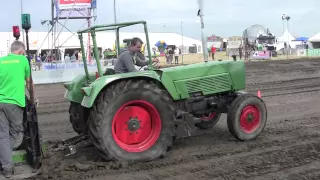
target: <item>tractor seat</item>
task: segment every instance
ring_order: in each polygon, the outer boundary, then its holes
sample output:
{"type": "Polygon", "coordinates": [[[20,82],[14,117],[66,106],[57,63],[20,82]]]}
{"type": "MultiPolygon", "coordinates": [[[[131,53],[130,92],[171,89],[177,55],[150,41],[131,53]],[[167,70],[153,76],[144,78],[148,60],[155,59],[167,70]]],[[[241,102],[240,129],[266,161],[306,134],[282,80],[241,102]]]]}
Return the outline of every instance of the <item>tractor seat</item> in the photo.
{"type": "Polygon", "coordinates": [[[115,73],[114,69],[109,68],[108,67],[103,75],[111,75],[115,74],[115,73]]]}

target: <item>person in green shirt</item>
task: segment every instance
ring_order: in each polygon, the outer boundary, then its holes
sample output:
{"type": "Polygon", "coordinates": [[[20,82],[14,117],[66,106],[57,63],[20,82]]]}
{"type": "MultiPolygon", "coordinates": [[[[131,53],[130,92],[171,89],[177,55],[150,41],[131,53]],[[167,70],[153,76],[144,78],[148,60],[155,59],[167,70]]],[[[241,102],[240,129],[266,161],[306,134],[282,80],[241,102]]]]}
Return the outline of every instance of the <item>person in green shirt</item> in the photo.
{"type": "MultiPolygon", "coordinates": [[[[27,83],[27,88],[30,95],[30,67],[27,59],[25,55],[25,45],[20,41],[14,41],[11,45],[11,54],[0,58],[0,160],[2,167],[2,172],[5,177],[10,178],[14,173],[13,169],[12,156],[12,150],[18,147],[22,143],[24,131],[23,126],[23,114],[26,104],[25,87],[25,83],[27,83]]],[[[34,100],[31,100],[31,104],[35,102],[34,100]]]]}

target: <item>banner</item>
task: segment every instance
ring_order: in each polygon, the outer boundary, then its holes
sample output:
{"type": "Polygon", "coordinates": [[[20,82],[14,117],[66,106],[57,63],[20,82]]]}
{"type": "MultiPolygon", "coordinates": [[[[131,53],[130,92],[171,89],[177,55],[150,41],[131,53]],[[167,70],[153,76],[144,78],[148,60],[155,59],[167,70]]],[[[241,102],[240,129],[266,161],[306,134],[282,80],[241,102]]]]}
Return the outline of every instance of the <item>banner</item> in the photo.
{"type": "Polygon", "coordinates": [[[91,6],[91,0],[56,0],[55,7],[56,5],[56,14],[58,18],[77,17],[86,17],[90,16],[91,6]]]}
{"type": "MultiPolygon", "coordinates": [[[[84,69],[84,65],[82,61],[75,61],[73,62],[61,62],[49,63],[51,62],[45,63],[41,63],[41,70],[58,70],[75,69],[79,69],[79,68],[83,70],[84,69]]],[[[111,60],[100,60],[100,64],[102,68],[103,68],[111,64],[112,64],[113,59],[109,59],[111,60]]],[[[87,67],[90,68],[97,68],[97,65],[95,61],[90,62],[92,63],[88,62],[87,63],[87,67]]],[[[35,65],[36,67],[36,64],[35,65]]]]}
{"type": "Polygon", "coordinates": [[[252,56],[253,59],[270,59],[270,51],[256,51],[252,56]]]}
{"type": "Polygon", "coordinates": [[[320,56],[320,49],[308,49],[307,52],[307,56],[320,56]]]}

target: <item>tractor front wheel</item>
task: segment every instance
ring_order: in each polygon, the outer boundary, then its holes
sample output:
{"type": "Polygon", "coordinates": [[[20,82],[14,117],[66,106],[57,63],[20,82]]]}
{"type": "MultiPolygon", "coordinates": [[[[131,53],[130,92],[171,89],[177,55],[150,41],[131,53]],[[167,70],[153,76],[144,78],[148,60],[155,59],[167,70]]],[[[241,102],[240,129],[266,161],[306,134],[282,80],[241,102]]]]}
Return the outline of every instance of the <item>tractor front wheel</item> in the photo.
{"type": "Polygon", "coordinates": [[[150,161],[163,156],[172,145],[172,141],[174,134],[174,110],[170,99],[167,92],[161,89],[151,81],[139,80],[128,80],[119,82],[107,88],[99,94],[91,111],[89,127],[90,127],[90,135],[93,140],[94,145],[98,148],[102,156],[106,159],[114,159],[131,163],[142,161],[150,161]]]}
{"type": "Polygon", "coordinates": [[[263,130],[266,124],[267,118],[267,109],[265,104],[262,99],[252,94],[246,94],[238,97],[233,101],[228,111],[228,115],[227,120],[228,128],[230,132],[233,136],[239,140],[244,141],[251,140],[257,137],[263,130]]]}

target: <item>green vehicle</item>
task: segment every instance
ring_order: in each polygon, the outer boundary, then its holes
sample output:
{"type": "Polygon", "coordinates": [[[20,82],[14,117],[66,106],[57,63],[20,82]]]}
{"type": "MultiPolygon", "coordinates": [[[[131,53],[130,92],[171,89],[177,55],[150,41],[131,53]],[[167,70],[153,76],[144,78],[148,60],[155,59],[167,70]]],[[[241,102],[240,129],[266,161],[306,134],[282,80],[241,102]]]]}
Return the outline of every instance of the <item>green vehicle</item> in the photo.
{"type": "MultiPolygon", "coordinates": [[[[230,133],[239,140],[244,141],[255,139],[263,130],[267,120],[267,110],[264,101],[254,94],[250,94],[242,91],[245,87],[245,65],[243,61],[211,61],[188,65],[165,68],[155,68],[155,64],[151,63],[151,53],[147,27],[147,23],[143,21],[105,25],[98,25],[78,32],[82,50],[85,74],[76,78],[72,81],[65,84],[66,92],[64,97],[70,101],[70,120],[75,131],[81,134],[88,134],[103,158],[117,160],[132,163],[142,161],[148,161],[156,159],[164,155],[174,143],[176,139],[197,135],[202,132],[208,132],[220,119],[222,113],[227,114],[227,123],[230,133]],[[143,24],[147,43],[149,64],[142,71],[122,74],[103,73],[99,59],[96,38],[96,33],[101,31],[116,30],[116,36],[119,41],[119,28],[139,24],[143,24]],[[88,74],[83,41],[83,33],[89,33],[93,36],[94,54],[97,64],[97,73],[88,74]]],[[[108,70],[105,72],[113,72],[108,70]]]]}

